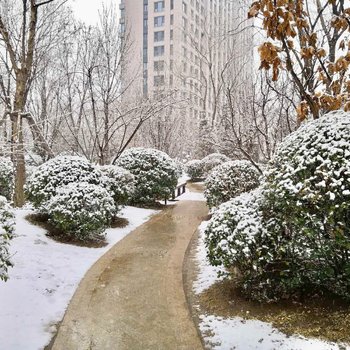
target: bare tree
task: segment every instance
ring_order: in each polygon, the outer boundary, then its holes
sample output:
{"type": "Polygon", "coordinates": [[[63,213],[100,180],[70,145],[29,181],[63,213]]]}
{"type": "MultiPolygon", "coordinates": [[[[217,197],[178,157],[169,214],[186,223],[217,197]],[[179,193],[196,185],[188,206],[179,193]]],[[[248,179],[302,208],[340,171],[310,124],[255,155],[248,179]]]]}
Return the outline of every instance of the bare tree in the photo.
{"type": "Polygon", "coordinates": [[[24,193],[25,171],[23,121],[27,120],[32,130],[50,153],[50,150],[45,141],[27,107],[29,93],[38,68],[41,57],[41,53],[53,45],[53,37],[59,35],[60,30],[52,25],[56,12],[66,1],[45,0],[32,0],[12,1],[4,0],[0,5],[0,10],[1,66],[0,90],[2,95],[2,99],[5,103],[5,109],[3,118],[11,118],[11,154],[15,169],[15,179],[14,206],[20,206],[24,205],[24,193]]]}

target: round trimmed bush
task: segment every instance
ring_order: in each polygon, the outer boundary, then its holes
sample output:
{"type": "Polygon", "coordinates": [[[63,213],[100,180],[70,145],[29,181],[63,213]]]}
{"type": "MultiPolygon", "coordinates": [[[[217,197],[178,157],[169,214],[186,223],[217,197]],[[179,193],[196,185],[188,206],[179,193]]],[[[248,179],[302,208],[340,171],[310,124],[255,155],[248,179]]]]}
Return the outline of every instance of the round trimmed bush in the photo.
{"type": "Polygon", "coordinates": [[[247,269],[251,270],[254,263],[252,254],[255,250],[255,237],[263,231],[261,212],[259,210],[259,204],[260,190],[255,190],[249,193],[244,193],[219,206],[218,210],[214,212],[205,231],[205,242],[207,249],[209,261],[213,265],[217,266],[221,265],[229,269],[234,268],[238,268],[241,274],[248,270],[247,269]]]}
{"type": "Polygon", "coordinates": [[[108,227],[116,211],[113,199],[105,188],[101,186],[92,184],[85,182],[80,183],[71,183],[65,186],[58,188],[55,195],[47,202],[47,210],[50,216],[49,221],[57,228],[68,235],[83,240],[93,236],[102,234],[104,230],[108,227]]]}
{"type": "Polygon", "coordinates": [[[114,200],[116,206],[119,205],[125,205],[132,197],[135,190],[135,177],[131,173],[131,172],[118,166],[112,165],[100,166],[100,169],[106,177],[106,184],[107,188],[111,195],[114,200]]]}
{"type": "Polygon", "coordinates": [[[12,198],[13,191],[14,185],[14,169],[12,161],[8,158],[2,157],[0,157],[0,196],[4,196],[6,199],[11,200],[12,198]]]}
{"type": "Polygon", "coordinates": [[[241,287],[250,298],[258,300],[273,301],[284,298],[299,297],[310,294],[330,293],[350,300],[350,114],[339,111],[330,113],[320,119],[307,123],[285,139],[279,147],[267,171],[261,189],[248,194],[244,194],[224,204],[215,212],[206,232],[208,253],[211,263],[224,265],[231,272],[236,269],[233,274],[241,287]]]}
{"type": "Polygon", "coordinates": [[[199,160],[191,160],[186,163],[186,171],[191,180],[194,181],[203,178],[204,174],[203,165],[201,161],[199,160]]]}
{"type": "Polygon", "coordinates": [[[8,278],[8,268],[12,266],[11,259],[10,261],[9,244],[10,240],[13,238],[14,228],[15,223],[14,219],[15,217],[13,212],[5,197],[0,196],[0,280],[6,281],[8,278]]]}
{"type": "MultiPolygon", "coordinates": [[[[205,240],[208,259],[213,266],[224,266],[230,276],[234,278],[236,284],[247,297],[259,301],[269,302],[294,295],[301,290],[299,280],[293,277],[286,268],[286,257],[292,249],[294,256],[302,252],[303,246],[298,244],[294,247],[290,240],[286,240],[276,228],[278,224],[272,219],[266,219],[263,209],[265,200],[260,187],[248,193],[244,193],[219,206],[211,218],[205,232],[205,240]]],[[[299,270],[299,276],[304,271],[299,270]]]]}
{"type": "Polygon", "coordinates": [[[207,200],[207,203],[210,208],[216,207],[221,204],[240,194],[255,189],[259,184],[260,174],[256,168],[248,161],[244,160],[238,160],[223,163],[212,170],[205,182],[206,189],[204,193],[207,200]]]}
{"type": "Polygon", "coordinates": [[[342,111],[330,112],[321,118],[307,123],[285,139],[278,149],[274,158],[266,174],[266,179],[264,187],[264,195],[268,205],[264,210],[275,217],[274,230],[278,229],[278,234],[284,237],[286,245],[284,257],[285,267],[279,273],[288,275],[288,282],[293,279],[300,288],[315,290],[323,289],[350,299],[350,114],[342,111]]]}
{"type": "Polygon", "coordinates": [[[72,183],[86,182],[90,184],[101,185],[105,180],[105,179],[100,171],[93,165],[84,158],[77,156],[67,156],[58,156],[48,161],[35,169],[29,178],[26,185],[26,192],[28,200],[37,208],[43,211],[46,211],[45,202],[55,195],[60,187],[72,183]]]}
{"type": "Polygon", "coordinates": [[[209,174],[212,170],[213,169],[219,165],[225,162],[229,162],[231,159],[224,155],[219,153],[213,153],[205,157],[201,160],[202,163],[204,176],[208,176],[209,174]]]}
{"type": "Polygon", "coordinates": [[[168,198],[176,188],[178,177],[177,168],[175,162],[165,153],[154,149],[136,148],[131,148],[122,153],[116,164],[130,171],[135,177],[135,191],[131,201],[134,203],[149,204],[153,204],[156,200],[168,198]]]}

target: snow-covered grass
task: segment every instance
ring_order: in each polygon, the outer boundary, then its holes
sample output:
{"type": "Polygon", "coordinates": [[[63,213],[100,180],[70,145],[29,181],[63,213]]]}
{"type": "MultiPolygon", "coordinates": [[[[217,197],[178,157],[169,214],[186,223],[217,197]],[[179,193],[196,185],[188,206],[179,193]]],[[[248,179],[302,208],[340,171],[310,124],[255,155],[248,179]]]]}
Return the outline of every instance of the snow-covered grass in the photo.
{"type": "MultiPolygon", "coordinates": [[[[309,339],[299,336],[288,336],[275,329],[271,324],[255,320],[245,320],[239,317],[235,317],[226,319],[213,315],[200,315],[200,330],[204,339],[207,348],[218,350],[229,350],[233,349],[238,350],[281,350],[334,350],[345,349],[350,350],[350,348],[343,345],[340,347],[336,344],[322,341],[315,339],[309,339]]],[[[211,266],[207,260],[204,242],[204,231],[209,222],[203,222],[199,228],[199,238],[196,259],[198,263],[199,272],[193,287],[196,294],[201,293],[219,280],[217,276],[219,268],[211,266]]]]}
{"type": "Polygon", "coordinates": [[[302,337],[293,336],[289,337],[277,330],[267,323],[255,320],[244,320],[238,317],[229,319],[225,319],[221,317],[217,317],[212,315],[206,316],[202,315],[201,320],[200,329],[205,338],[207,345],[214,349],[229,350],[233,349],[238,350],[328,350],[341,350],[337,344],[332,344],[313,339],[306,339],[302,337]]]}
{"type": "Polygon", "coordinates": [[[90,267],[110,248],[138,226],[144,223],[157,211],[130,207],[125,207],[120,214],[130,222],[126,228],[108,229],[106,238],[108,245],[102,248],[88,248],[59,243],[45,236],[45,230],[30,224],[24,217],[32,212],[28,210],[17,210],[16,215],[16,236],[11,243],[10,251],[13,256],[14,268],[9,270],[10,277],[9,281],[0,283],[0,349],[13,350],[23,349],[28,350],[42,349],[50,340],[55,329],[55,324],[62,319],[66,308],[80,281],[90,267]]]}

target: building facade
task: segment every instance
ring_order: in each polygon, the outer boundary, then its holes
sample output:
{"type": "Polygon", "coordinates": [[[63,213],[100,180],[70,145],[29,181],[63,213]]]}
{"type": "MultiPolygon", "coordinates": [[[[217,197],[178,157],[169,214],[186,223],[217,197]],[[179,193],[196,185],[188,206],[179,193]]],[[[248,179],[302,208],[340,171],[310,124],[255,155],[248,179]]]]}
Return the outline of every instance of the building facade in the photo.
{"type": "Polygon", "coordinates": [[[228,80],[234,75],[238,73],[242,75],[242,79],[247,79],[251,73],[253,54],[252,36],[250,31],[243,30],[248,6],[246,0],[122,0],[120,5],[122,30],[128,34],[132,47],[129,53],[127,73],[128,78],[135,77],[135,94],[151,97],[161,91],[172,89],[176,92],[178,100],[186,103],[186,118],[199,124],[204,122],[213,124],[220,116],[220,111],[225,99],[223,91],[228,80]]]}

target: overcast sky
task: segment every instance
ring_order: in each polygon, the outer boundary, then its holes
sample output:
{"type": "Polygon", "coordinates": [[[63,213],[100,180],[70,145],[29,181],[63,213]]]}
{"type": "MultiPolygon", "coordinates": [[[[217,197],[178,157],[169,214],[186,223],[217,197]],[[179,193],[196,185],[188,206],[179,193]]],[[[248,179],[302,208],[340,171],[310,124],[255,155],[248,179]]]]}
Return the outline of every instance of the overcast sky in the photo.
{"type": "Polygon", "coordinates": [[[111,3],[115,3],[118,5],[120,1],[118,0],[69,0],[69,3],[72,7],[76,16],[76,17],[85,22],[92,25],[95,24],[98,20],[98,10],[101,9],[103,3],[107,4],[107,5],[111,3]]]}

